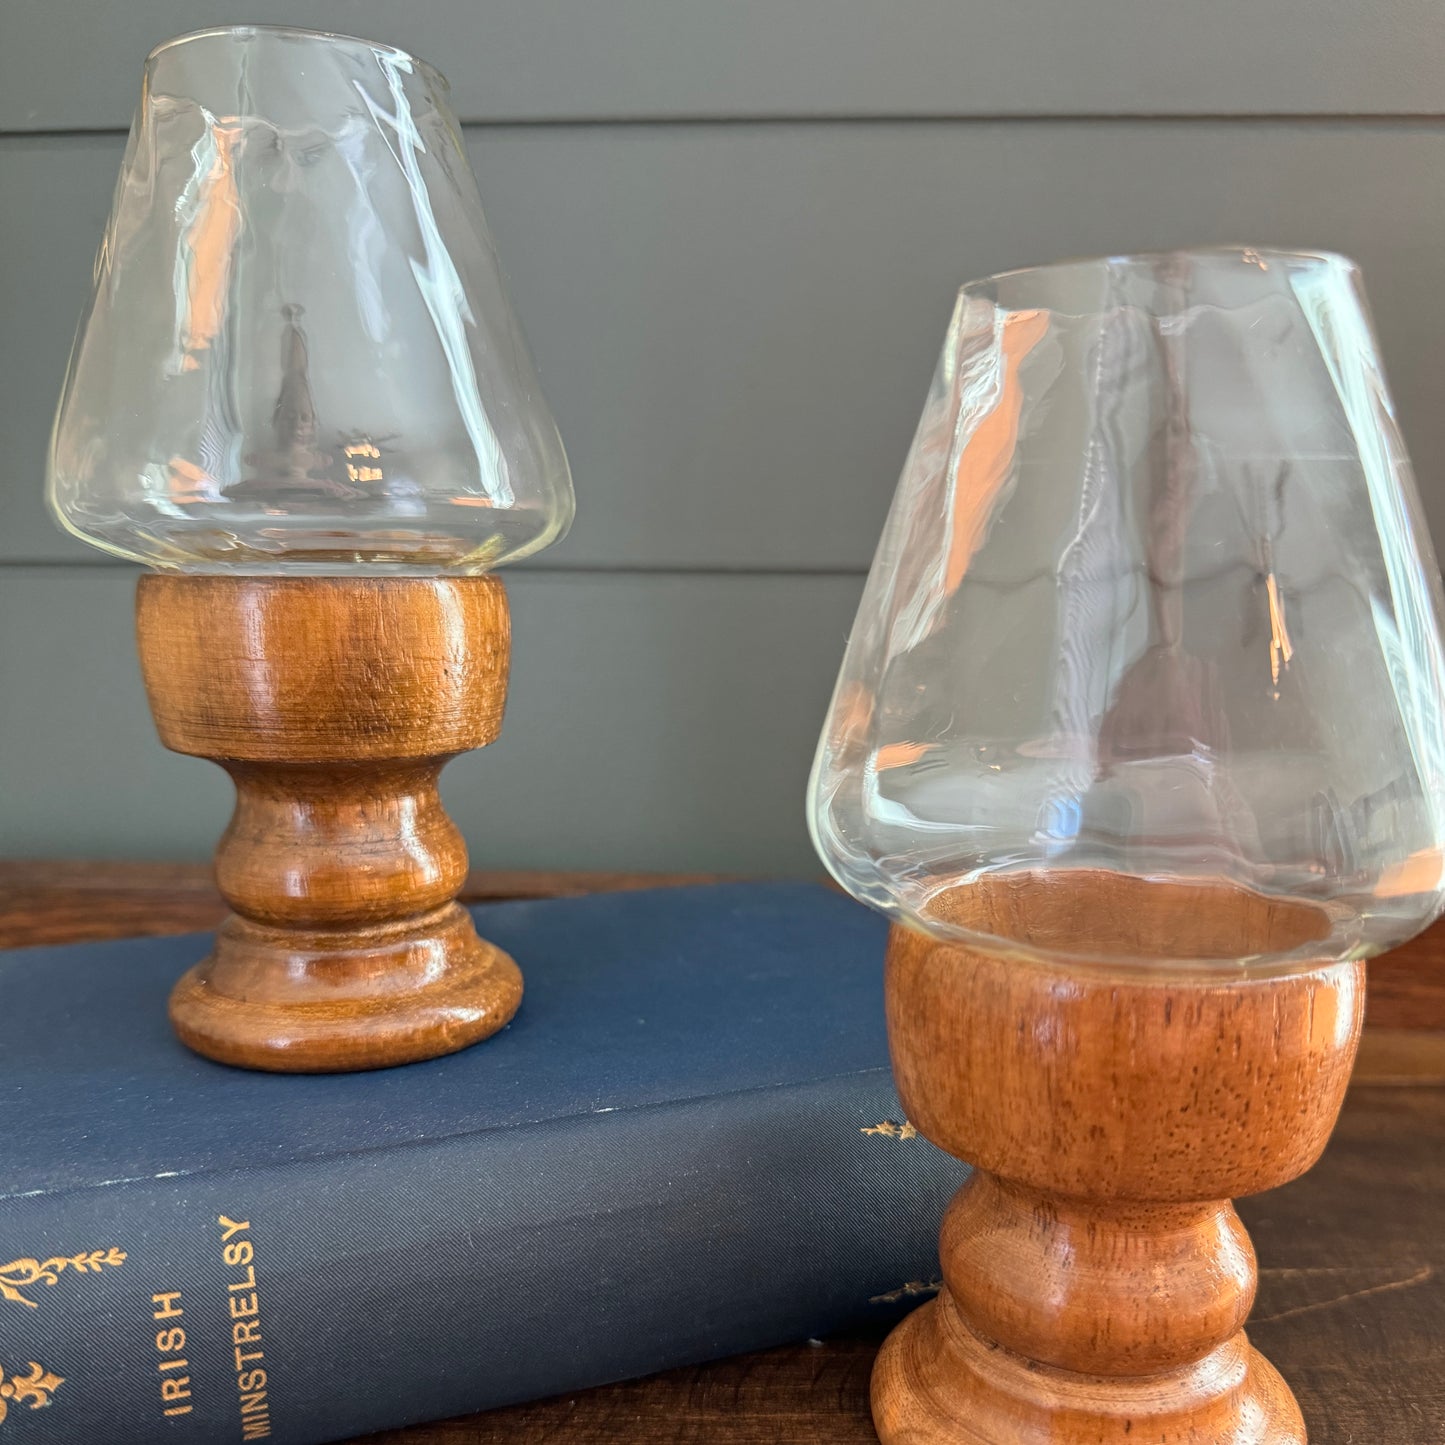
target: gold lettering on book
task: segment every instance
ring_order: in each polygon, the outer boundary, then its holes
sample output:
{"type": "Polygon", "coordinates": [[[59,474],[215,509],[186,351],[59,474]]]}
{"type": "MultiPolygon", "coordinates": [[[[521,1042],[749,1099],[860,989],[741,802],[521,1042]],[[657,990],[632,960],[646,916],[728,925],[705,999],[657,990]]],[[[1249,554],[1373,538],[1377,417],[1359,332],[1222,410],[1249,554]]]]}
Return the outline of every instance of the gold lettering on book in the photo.
{"type": "MultiPolygon", "coordinates": [[[[191,1413],[191,1382],[188,1374],[189,1362],[184,1356],[187,1334],[182,1326],[164,1324],[155,1336],[155,1347],[158,1355],[157,1372],[161,1376],[159,1388],[162,1412],[165,1417],[176,1417],[191,1413]]],[[[152,1295],[153,1317],[156,1321],[167,1322],[184,1317],[181,1294],[178,1290],[152,1295]]]]}
{"type": "Polygon", "coordinates": [[[125,1253],[113,1247],[106,1250],[95,1250],[71,1256],[55,1256],[42,1261],[34,1258],[21,1258],[0,1266],[0,1298],[35,1308],[37,1303],[22,1292],[38,1284],[53,1286],[62,1272],[69,1270],[79,1273],[101,1272],[103,1266],[118,1267],[128,1258],[125,1253]]]}
{"type": "Polygon", "coordinates": [[[227,1316],[230,1323],[242,1437],[243,1441],[265,1439],[271,1435],[267,1371],[261,1362],[265,1359],[261,1321],[261,1310],[253,1241],[246,1237],[251,1231],[250,1221],[237,1222],[222,1214],[217,1220],[222,1232],[222,1254],[226,1267],[243,1272],[227,1284],[227,1316]]]}
{"type": "Polygon", "coordinates": [[[31,1361],[25,1374],[7,1374],[0,1367],[0,1423],[5,1420],[10,1404],[26,1404],[33,1410],[44,1408],[52,1403],[51,1397],[55,1390],[65,1382],[64,1378],[46,1370],[37,1362],[31,1361]]]}

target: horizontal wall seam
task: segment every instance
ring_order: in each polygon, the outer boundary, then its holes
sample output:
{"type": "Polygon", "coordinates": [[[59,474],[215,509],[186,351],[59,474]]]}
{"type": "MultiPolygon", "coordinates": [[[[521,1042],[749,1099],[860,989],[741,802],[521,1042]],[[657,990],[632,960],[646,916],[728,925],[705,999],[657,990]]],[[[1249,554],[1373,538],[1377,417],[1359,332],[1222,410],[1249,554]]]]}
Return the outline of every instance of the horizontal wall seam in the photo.
{"type": "MultiPolygon", "coordinates": [[[[463,119],[463,128],[476,130],[633,129],[696,127],[795,127],[810,126],[1064,124],[1084,125],[1171,124],[1410,126],[1437,125],[1445,121],[1445,112],[1118,112],[1006,113],[816,113],[740,115],[714,114],[670,114],[463,119]]],[[[124,137],[127,127],[63,127],[32,129],[0,129],[0,140],[46,140],[124,137]]]]}

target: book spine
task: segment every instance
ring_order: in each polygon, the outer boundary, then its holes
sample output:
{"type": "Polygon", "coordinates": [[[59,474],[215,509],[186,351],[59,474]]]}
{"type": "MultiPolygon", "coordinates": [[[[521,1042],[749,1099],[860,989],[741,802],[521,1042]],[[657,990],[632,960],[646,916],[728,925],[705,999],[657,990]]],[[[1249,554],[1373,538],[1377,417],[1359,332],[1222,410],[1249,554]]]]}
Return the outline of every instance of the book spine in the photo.
{"type": "Polygon", "coordinates": [[[936,1284],[938,1218],[967,1170],[906,1128],[886,1069],[827,1080],[610,1112],[238,1171],[114,1180],[99,1187],[0,1199],[0,1440],[116,1445],[263,1440],[308,1445],[532,1399],[895,1317],[936,1284]]]}

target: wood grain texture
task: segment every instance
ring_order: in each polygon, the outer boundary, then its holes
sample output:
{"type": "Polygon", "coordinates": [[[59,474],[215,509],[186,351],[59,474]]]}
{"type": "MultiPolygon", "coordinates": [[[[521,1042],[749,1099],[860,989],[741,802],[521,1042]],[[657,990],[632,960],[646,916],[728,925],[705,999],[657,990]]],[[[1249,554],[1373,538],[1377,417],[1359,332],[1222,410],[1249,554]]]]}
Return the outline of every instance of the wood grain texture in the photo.
{"type": "MultiPolygon", "coordinates": [[[[513,614],[515,659],[503,734],[495,744],[457,758],[442,773],[442,798],[465,835],[475,866],[813,875],[819,871],[798,801],[837,667],[836,650],[856,605],[861,578],[532,573],[518,567],[506,579],[513,614]]],[[[139,676],[131,611],[136,574],[124,567],[14,569],[0,570],[0,856],[203,859],[210,855],[234,804],[233,788],[223,770],[160,747],[139,676]]]]}
{"type": "Polygon", "coordinates": [[[1397,1029],[1378,1027],[1368,1021],[1363,1033],[1353,1076],[1354,1082],[1403,1085],[1428,1084],[1445,1085],[1445,1030],[1397,1029]]]}
{"type": "Polygon", "coordinates": [[[440,578],[187,576],[150,574],[137,587],[137,626],[143,677],[161,740],[170,750],[217,760],[236,783],[236,807],[216,854],[217,886],[235,912],[221,924],[212,953],[179,981],[171,997],[171,1021],[188,1047],[227,1064],[291,1072],[341,1071],[390,1066],[453,1052],[489,1036],[511,1019],[521,1000],[521,974],[507,954],[478,938],[470,917],[454,900],[466,876],[466,845],[437,795],[439,771],[452,756],[493,741],[501,730],[511,635],[505,590],[495,577],[440,578]]]}
{"type": "MultiPolygon", "coordinates": [[[[216,885],[211,864],[59,860],[0,860],[0,949],[140,936],[159,936],[216,929],[230,912],[216,885]]],[[[580,896],[593,893],[719,882],[717,875],[609,872],[476,869],[466,875],[457,898],[465,903],[580,896]]]]}
{"type": "MultiPolygon", "coordinates": [[[[171,934],[216,929],[229,911],[214,884],[214,869],[206,864],[57,859],[0,859],[0,948],[129,936],[171,934]]],[[[1445,1076],[1445,923],[1440,921],[1403,947],[1368,963],[1366,1031],[1356,1066],[1356,1077],[1408,1083],[1445,1076]],[[1382,1032],[1397,1036],[1375,1047],[1371,1039],[1382,1032]]],[[[579,895],[594,892],[718,881],[719,874],[477,869],[469,872],[458,896],[464,902],[579,895]]]]}
{"type": "MultiPolygon", "coordinates": [[[[1314,1445],[1436,1445],[1445,1432],[1445,1253],[1445,1088],[1355,1088],[1350,1092],[1336,1133],[1317,1168],[1293,1184],[1239,1204],[1263,1261],[1250,1337],[1292,1381],[1314,1445]]],[[[792,1345],[544,1401],[368,1437],[364,1445],[874,1445],[868,1386],[880,1336],[860,1335],[792,1345]]],[[[0,947],[69,942],[212,927],[226,911],[203,865],[0,861],[0,947]]],[[[471,874],[462,895],[474,899],[537,897],[705,880],[667,875],[484,872],[471,874]]]]}
{"type": "Polygon", "coordinates": [[[1242,1333],[1257,1287],[1255,1255],[1229,1200],[1285,1184],[1318,1160],[1341,1108],[1363,1021],[1364,964],[1331,962],[1271,976],[1155,969],[1152,958],[1222,959],[1307,948],[1330,932],[1328,915],[1312,905],[1270,899],[1227,884],[1177,884],[1082,870],[981,880],[937,899],[934,913],[1001,941],[994,947],[942,941],[900,926],[890,936],[886,989],[893,1070],[908,1118],[933,1142],[978,1167],[946,1215],[940,1243],[944,1289],[885,1342],[872,1379],[875,1422],[885,1445],[1304,1445],[1304,1424],[1288,1388],[1242,1333]],[[1066,961],[1068,953],[1105,954],[1118,962],[1107,969],[1066,961]]]}
{"type": "Polygon", "coordinates": [[[1445,1031],[1445,920],[1439,920],[1415,939],[1369,963],[1369,989],[1368,1020],[1371,1026],[1392,1029],[1445,1031]]]}

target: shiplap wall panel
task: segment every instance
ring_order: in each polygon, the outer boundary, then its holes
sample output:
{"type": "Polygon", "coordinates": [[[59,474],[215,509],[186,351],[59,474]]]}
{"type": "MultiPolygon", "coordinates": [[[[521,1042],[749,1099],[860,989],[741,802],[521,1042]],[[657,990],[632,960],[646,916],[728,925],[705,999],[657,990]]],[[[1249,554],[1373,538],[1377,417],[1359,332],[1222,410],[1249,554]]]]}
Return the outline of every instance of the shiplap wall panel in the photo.
{"type": "MultiPolygon", "coordinates": [[[[1445,315],[1440,265],[1445,227],[1445,122],[1037,122],[477,128],[468,139],[512,291],[573,461],[580,510],[572,536],[541,560],[549,567],[857,569],[867,564],[927,386],[956,284],[974,275],[1053,257],[1216,241],[1334,247],[1363,262],[1397,399],[1437,535],[1445,538],[1445,420],[1439,362],[1445,315]]],[[[0,456],[0,562],[93,560],[94,554],[57,532],[42,509],[39,489],[50,419],[122,149],[118,135],[0,139],[0,456]]]]}
{"type": "MultiPolygon", "coordinates": [[[[577,471],[579,521],[566,543],[511,577],[518,640],[512,706],[501,743],[450,768],[444,788],[481,864],[813,872],[801,811],[805,774],[858,590],[925,391],[955,287],[971,275],[1061,256],[1223,241],[1341,248],[1364,262],[1396,394],[1437,536],[1445,537],[1445,414],[1438,378],[1445,309],[1438,274],[1445,215],[1445,32],[1437,0],[1089,0],[725,0],[411,0],[249,0],[244,17],[370,34],[436,60],[451,77],[481,185],[506,272],[577,471]]],[[[171,34],[238,17],[218,0],[0,0],[0,699],[0,855],[205,857],[229,813],[229,787],[215,767],[166,754],[155,740],[139,684],[130,620],[133,574],[56,533],[40,506],[41,467],[51,415],[148,48],[171,34]]]]}
{"type": "Polygon", "coordinates": [[[924,115],[1157,114],[1434,114],[1445,110],[1445,34],[1436,0],[1023,0],[480,0],[251,0],[242,8],[223,0],[6,0],[0,15],[0,129],[100,129],[128,125],[142,58],[153,45],[177,33],[241,18],[340,30],[402,45],[441,65],[453,82],[456,107],[465,119],[483,120],[924,115]]]}
{"type": "MultiPolygon", "coordinates": [[[[803,819],[803,784],[861,584],[853,578],[582,575],[532,573],[511,579],[515,633],[513,682],[501,741],[451,764],[443,778],[446,799],[479,865],[816,873],[803,819]]],[[[216,766],[165,752],[156,741],[139,680],[131,623],[134,575],[129,568],[0,568],[0,857],[109,856],[159,859],[209,856],[230,811],[230,785],[216,766]]]]}

